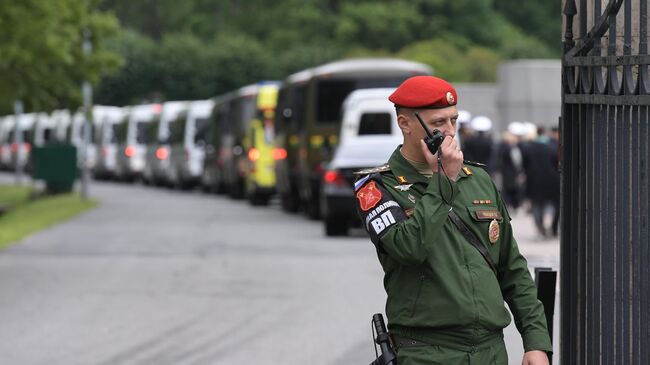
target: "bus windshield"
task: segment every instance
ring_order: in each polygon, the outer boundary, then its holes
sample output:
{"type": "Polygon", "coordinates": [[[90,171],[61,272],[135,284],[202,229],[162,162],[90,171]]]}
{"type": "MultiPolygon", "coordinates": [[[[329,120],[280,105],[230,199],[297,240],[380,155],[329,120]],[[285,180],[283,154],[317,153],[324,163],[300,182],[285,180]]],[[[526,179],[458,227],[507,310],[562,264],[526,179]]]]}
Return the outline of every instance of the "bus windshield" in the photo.
{"type": "Polygon", "coordinates": [[[388,87],[398,87],[408,76],[377,77],[371,78],[319,80],[317,84],[315,99],[316,103],[315,108],[316,123],[326,124],[339,123],[341,118],[341,107],[346,97],[353,91],[358,89],[388,87]]]}
{"type": "Polygon", "coordinates": [[[136,143],[139,144],[145,144],[147,143],[148,131],[149,123],[147,122],[138,122],[136,128],[136,143]]]}

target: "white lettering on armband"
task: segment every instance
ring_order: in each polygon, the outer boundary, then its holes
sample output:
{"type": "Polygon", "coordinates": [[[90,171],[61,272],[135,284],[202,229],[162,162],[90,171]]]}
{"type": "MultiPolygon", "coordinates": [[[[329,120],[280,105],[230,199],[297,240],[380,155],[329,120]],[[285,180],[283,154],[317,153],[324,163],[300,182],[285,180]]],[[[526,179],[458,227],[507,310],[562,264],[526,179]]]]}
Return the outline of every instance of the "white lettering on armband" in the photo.
{"type": "Polygon", "coordinates": [[[391,200],[383,203],[370,212],[366,217],[365,222],[366,226],[368,226],[369,222],[378,215],[378,214],[391,207],[396,207],[401,208],[399,204],[395,201],[391,200]]]}
{"type": "Polygon", "coordinates": [[[378,234],[385,230],[388,227],[397,222],[394,217],[390,211],[385,211],[387,212],[382,213],[379,217],[371,221],[371,224],[376,234],[378,234]]]}

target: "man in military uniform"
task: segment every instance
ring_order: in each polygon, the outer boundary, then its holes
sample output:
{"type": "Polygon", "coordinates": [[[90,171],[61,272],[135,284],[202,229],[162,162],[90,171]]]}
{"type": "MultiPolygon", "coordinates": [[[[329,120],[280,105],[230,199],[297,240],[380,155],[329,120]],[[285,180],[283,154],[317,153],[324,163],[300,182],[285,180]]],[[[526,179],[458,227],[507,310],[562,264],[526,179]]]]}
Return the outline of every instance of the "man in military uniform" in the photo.
{"type": "Polygon", "coordinates": [[[385,273],[384,283],[387,294],[386,312],[393,343],[397,350],[399,365],[434,364],[508,364],[502,331],[511,321],[503,301],[508,303],[523,341],[525,351],[523,365],[548,365],[547,353],[552,350],[542,306],[537,299],[535,286],[513,236],[508,213],[489,175],[478,165],[463,161],[463,154],[454,138],[457,115],[457,92],[448,82],[432,76],[416,76],[405,81],[388,99],[396,105],[398,125],[403,134],[403,144],[397,147],[386,165],[361,172],[355,186],[359,215],[377,250],[378,257],[385,273]],[[426,135],[414,112],[419,114],[430,130],[439,129],[445,136],[438,153],[432,154],[423,140],[426,135]]]}

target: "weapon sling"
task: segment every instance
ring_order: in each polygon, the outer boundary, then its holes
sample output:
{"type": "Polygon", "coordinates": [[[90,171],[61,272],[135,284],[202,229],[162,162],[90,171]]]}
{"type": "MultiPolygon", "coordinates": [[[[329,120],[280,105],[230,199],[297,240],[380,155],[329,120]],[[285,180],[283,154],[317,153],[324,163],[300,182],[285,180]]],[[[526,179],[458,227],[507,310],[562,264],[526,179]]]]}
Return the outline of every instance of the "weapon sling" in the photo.
{"type": "Polygon", "coordinates": [[[496,266],[489,253],[486,247],[480,241],[473,232],[469,229],[458,215],[451,209],[448,214],[450,219],[463,235],[480,253],[496,275],[497,275],[497,271],[496,266]]]}

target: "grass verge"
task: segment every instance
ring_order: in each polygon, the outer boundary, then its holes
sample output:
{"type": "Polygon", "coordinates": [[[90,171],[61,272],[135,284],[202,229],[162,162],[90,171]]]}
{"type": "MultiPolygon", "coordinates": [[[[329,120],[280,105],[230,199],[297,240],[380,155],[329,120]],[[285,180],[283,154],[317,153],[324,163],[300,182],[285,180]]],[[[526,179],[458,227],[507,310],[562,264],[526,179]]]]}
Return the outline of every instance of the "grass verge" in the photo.
{"type": "Polygon", "coordinates": [[[25,202],[29,199],[30,191],[30,187],[4,185],[0,185],[0,208],[10,208],[17,205],[21,204],[25,202]]]}
{"type": "MultiPolygon", "coordinates": [[[[31,234],[73,217],[85,211],[98,205],[98,202],[91,200],[82,200],[79,195],[74,193],[45,196],[36,200],[30,201],[17,199],[22,192],[14,190],[13,201],[20,201],[8,212],[0,217],[0,250],[31,234]]],[[[3,190],[9,187],[2,186],[0,189],[0,198],[11,195],[3,190]]],[[[29,190],[27,190],[27,197],[29,194],[29,190]]]]}

